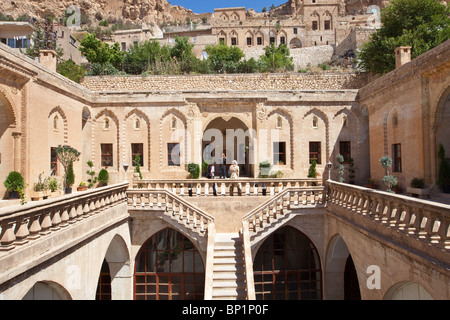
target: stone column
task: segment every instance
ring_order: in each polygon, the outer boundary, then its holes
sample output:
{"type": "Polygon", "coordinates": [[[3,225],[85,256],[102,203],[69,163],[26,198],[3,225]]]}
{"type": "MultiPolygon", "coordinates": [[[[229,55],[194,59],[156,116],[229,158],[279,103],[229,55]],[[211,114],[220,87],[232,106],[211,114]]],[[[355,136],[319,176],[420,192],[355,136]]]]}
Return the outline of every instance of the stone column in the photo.
{"type": "Polygon", "coordinates": [[[14,139],[13,146],[14,171],[20,172],[21,164],[20,159],[21,161],[21,145],[20,141],[21,133],[19,132],[13,132],[12,136],[13,136],[14,139]]]}

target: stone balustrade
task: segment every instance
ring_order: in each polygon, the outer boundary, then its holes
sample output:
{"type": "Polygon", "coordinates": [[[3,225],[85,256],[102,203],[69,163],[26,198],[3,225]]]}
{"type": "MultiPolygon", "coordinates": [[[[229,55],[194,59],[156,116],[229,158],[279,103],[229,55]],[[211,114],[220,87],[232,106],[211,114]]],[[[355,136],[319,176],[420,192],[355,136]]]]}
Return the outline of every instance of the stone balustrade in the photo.
{"type": "MultiPolygon", "coordinates": [[[[424,243],[424,250],[429,251],[430,246],[446,251],[450,250],[450,206],[430,201],[408,197],[346,184],[335,182],[327,182],[329,190],[328,195],[328,210],[334,212],[341,216],[346,212],[356,215],[368,218],[401,234],[410,238],[418,239],[424,243]]],[[[414,246],[416,250],[419,247],[414,246]]]]}
{"type": "Polygon", "coordinates": [[[200,234],[204,236],[210,223],[214,222],[214,217],[208,214],[187,201],[168,190],[164,189],[131,189],[127,191],[128,197],[128,207],[132,210],[151,210],[162,211],[176,221],[183,224],[200,234]]]}
{"type": "Polygon", "coordinates": [[[310,187],[322,185],[322,180],[318,179],[299,179],[273,178],[269,179],[261,178],[244,178],[240,179],[198,179],[176,180],[133,180],[132,184],[133,188],[142,189],[165,189],[170,191],[174,194],[182,197],[191,195],[194,196],[213,196],[213,184],[215,184],[217,196],[260,196],[264,195],[271,196],[278,194],[287,188],[296,187],[310,187]]]}
{"type": "Polygon", "coordinates": [[[19,246],[62,229],[99,213],[109,208],[126,201],[126,191],[128,183],[118,184],[99,188],[52,199],[29,203],[22,206],[13,206],[4,208],[0,210],[0,251],[9,251],[19,246]]]}
{"type": "Polygon", "coordinates": [[[281,191],[268,200],[251,211],[242,218],[243,222],[247,222],[249,230],[252,232],[256,232],[280,218],[295,209],[304,208],[312,208],[324,206],[325,203],[324,186],[312,186],[310,187],[289,187],[281,191]]]}

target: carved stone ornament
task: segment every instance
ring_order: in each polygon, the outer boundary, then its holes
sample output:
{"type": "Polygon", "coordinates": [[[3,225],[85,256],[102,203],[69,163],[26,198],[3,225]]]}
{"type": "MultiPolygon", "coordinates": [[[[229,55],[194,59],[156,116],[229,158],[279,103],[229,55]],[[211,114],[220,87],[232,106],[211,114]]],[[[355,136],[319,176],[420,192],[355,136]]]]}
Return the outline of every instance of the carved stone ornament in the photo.
{"type": "Polygon", "coordinates": [[[257,118],[261,121],[266,120],[267,118],[267,111],[263,104],[259,104],[258,103],[256,112],[257,118]]]}

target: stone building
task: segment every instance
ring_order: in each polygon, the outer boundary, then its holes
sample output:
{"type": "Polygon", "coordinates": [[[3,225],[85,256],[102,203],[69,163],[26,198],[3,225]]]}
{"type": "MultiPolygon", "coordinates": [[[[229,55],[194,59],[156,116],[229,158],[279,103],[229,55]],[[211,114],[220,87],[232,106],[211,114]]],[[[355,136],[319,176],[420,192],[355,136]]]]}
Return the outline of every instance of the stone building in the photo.
{"type": "MultiPolygon", "coordinates": [[[[353,73],[216,75],[133,77],[87,77],[80,86],[0,43],[0,176],[4,178],[13,170],[20,172],[27,183],[27,205],[20,205],[18,200],[6,200],[8,193],[2,184],[0,191],[4,198],[0,212],[0,297],[6,299],[93,299],[98,298],[127,299],[227,299],[350,299],[449,299],[449,205],[365,188],[366,178],[373,177],[379,182],[383,174],[377,160],[385,154],[391,155],[398,170],[394,172],[403,187],[416,175],[424,177],[428,187],[436,184],[436,146],[442,142],[448,148],[446,120],[449,106],[450,40],[439,46],[378,79],[370,82],[366,75],[353,73]],[[29,201],[33,186],[41,173],[63,180],[64,172],[55,156],[54,148],[65,143],[81,151],[81,160],[74,163],[75,186],[89,178],[87,160],[93,161],[95,171],[105,168],[111,177],[107,185],[39,201],[29,201]],[[237,159],[240,169],[240,179],[188,179],[187,164],[216,160],[218,175],[222,152],[227,156],[226,169],[237,159]],[[344,156],[345,182],[354,179],[355,185],[336,182],[336,157],[339,153],[344,156]],[[259,162],[271,163],[273,177],[260,178],[259,162]],[[133,176],[135,155],[140,155],[143,180],[133,176]],[[317,161],[316,178],[307,178],[313,158],[317,161]]],[[[431,196],[442,194],[436,186],[431,196]]]]}

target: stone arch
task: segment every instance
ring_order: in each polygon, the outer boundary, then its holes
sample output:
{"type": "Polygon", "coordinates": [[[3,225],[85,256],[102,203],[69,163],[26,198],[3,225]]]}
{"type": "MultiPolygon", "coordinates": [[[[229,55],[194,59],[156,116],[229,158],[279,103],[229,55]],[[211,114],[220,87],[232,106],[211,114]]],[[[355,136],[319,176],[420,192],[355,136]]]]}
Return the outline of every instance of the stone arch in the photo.
{"type": "MultiPolygon", "coordinates": [[[[258,30],[255,34],[255,38],[256,40],[259,36],[260,37],[262,41],[261,45],[264,46],[265,40],[264,40],[265,38],[263,32],[259,30],[259,32],[258,30]]],[[[256,44],[258,45],[257,42],[256,44]]]]}
{"type": "Polygon", "coordinates": [[[227,13],[225,12],[224,12],[219,16],[219,20],[224,21],[229,21],[230,19],[227,13]]]}
{"type": "Polygon", "coordinates": [[[100,270],[103,260],[107,263],[109,271],[111,286],[111,298],[114,300],[120,300],[124,298],[120,295],[126,291],[129,281],[132,276],[132,272],[130,266],[130,258],[129,249],[124,239],[120,235],[116,234],[112,239],[104,255],[104,259],[100,261],[100,265],[97,269],[100,276],[100,270]]]}
{"type": "Polygon", "coordinates": [[[150,120],[146,113],[136,108],[135,108],[129,112],[125,117],[124,119],[124,123],[125,135],[127,131],[125,127],[126,125],[127,120],[133,115],[134,115],[146,122],[147,128],[147,133],[146,131],[147,139],[147,160],[148,168],[146,169],[150,170],[151,162],[151,149],[150,120]]]}
{"type": "Polygon", "coordinates": [[[247,30],[245,34],[245,42],[246,40],[245,44],[248,45],[247,40],[249,37],[251,40],[251,45],[254,45],[255,43],[255,38],[254,40],[255,35],[253,31],[249,30],[247,30]]]}
{"type": "Polygon", "coordinates": [[[335,234],[330,240],[327,249],[325,257],[324,276],[326,285],[325,290],[326,299],[334,300],[351,299],[361,299],[359,287],[359,281],[357,275],[356,269],[354,266],[350,251],[343,237],[339,234],[335,234]]]}
{"type": "Polygon", "coordinates": [[[57,283],[52,281],[39,281],[34,284],[32,288],[26,293],[22,300],[72,300],[71,296],[67,290],[64,287],[57,283]]]}
{"type": "Polygon", "coordinates": [[[302,119],[306,119],[309,115],[314,115],[321,119],[324,123],[325,127],[325,134],[326,154],[326,158],[324,162],[325,163],[329,161],[330,160],[330,156],[329,135],[329,120],[326,114],[320,110],[316,108],[314,108],[305,113],[305,114],[302,119]]]}
{"type": "Polygon", "coordinates": [[[236,45],[239,45],[239,36],[236,30],[232,29],[234,30],[230,31],[229,36],[230,42],[228,43],[232,44],[231,40],[232,38],[236,38],[236,45]]]}
{"type": "Polygon", "coordinates": [[[439,99],[432,115],[431,121],[433,121],[430,144],[431,146],[431,158],[432,168],[434,164],[435,168],[431,174],[431,179],[437,182],[438,181],[439,165],[439,161],[438,154],[440,143],[444,147],[446,158],[450,158],[450,141],[448,138],[450,134],[449,124],[450,122],[450,85],[446,89],[441,92],[440,96],[438,96],[439,99]]]}
{"type": "Polygon", "coordinates": [[[64,112],[60,106],[56,106],[49,112],[48,119],[50,119],[53,117],[57,117],[55,116],[60,115],[63,122],[63,130],[64,140],[64,144],[68,144],[68,123],[67,118],[64,112]]]}
{"type": "Polygon", "coordinates": [[[272,115],[279,115],[286,118],[288,122],[289,126],[289,139],[290,149],[289,147],[290,153],[290,167],[293,171],[294,169],[295,164],[294,157],[294,135],[294,129],[293,120],[291,114],[285,110],[280,108],[277,108],[269,113],[267,117],[268,120],[272,115]]]}
{"type": "Polygon", "coordinates": [[[6,90],[0,87],[0,103],[4,106],[7,117],[10,124],[10,127],[18,127],[18,117],[17,112],[15,106],[6,90]]]}
{"type": "Polygon", "coordinates": [[[429,292],[420,284],[416,282],[410,281],[402,281],[395,284],[388,289],[383,299],[386,300],[433,300],[433,298],[429,292]]]}
{"type": "Polygon", "coordinates": [[[328,30],[333,30],[333,18],[331,13],[327,10],[323,13],[323,18],[324,24],[323,28],[325,31],[325,21],[329,20],[330,22],[330,29],[328,30]]]}
{"type": "MultiPolygon", "coordinates": [[[[120,152],[119,152],[121,144],[120,143],[120,129],[119,122],[118,118],[114,112],[107,108],[105,108],[95,116],[94,121],[95,122],[97,122],[101,117],[105,116],[112,120],[114,123],[116,127],[117,132],[116,133],[116,137],[115,141],[116,145],[116,150],[117,150],[115,158],[116,158],[116,164],[112,166],[117,170],[119,170],[121,162],[120,159],[120,152]]],[[[95,137],[96,135],[95,130],[95,126],[93,126],[93,131],[92,129],[93,135],[91,136],[95,137]]],[[[92,151],[93,153],[92,158],[95,158],[95,148],[94,146],[92,151]]]]}
{"type": "Polygon", "coordinates": [[[228,36],[226,32],[223,30],[222,29],[219,33],[218,31],[217,38],[218,43],[220,43],[220,38],[223,38],[226,45],[227,43],[227,36],[228,36]]]}
{"type": "Polygon", "coordinates": [[[287,33],[284,29],[283,29],[278,32],[279,43],[277,44],[281,44],[281,38],[284,37],[284,44],[287,45],[288,38],[287,33]]]}
{"type": "Polygon", "coordinates": [[[205,278],[206,260],[202,254],[200,248],[186,235],[175,228],[166,227],[153,234],[145,240],[137,253],[135,260],[134,277],[134,298],[139,300],[143,299],[150,300],[158,299],[158,295],[166,298],[191,299],[203,299],[205,290],[205,278]],[[183,283],[193,284],[193,286],[184,286],[183,283]],[[153,291],[149,286],[156,286],[153,291]],[[170,263],[166,262],[170,259],[170,263]]]}
{"type": "Polygon", "coordinates": [[[231,15],[231,21],[239,21],[241,20],[240,18],[240,14],[239,16],[238,12],[234,11],[231,15]]]}
{"type": "Polygon", "coordinates": [[[290,49],[293,49],[302,48],[302,41],[297,37],[290,39],[289,45],[290,49]]]}
{"type": "Polygon", "coordinates": [[[317,11],[313,11],[311,15],[310,14],[311,25],[311,29],[313,30],[315,29],[312,29],[312,24],[315,20],[317,23],[317,29],[315,30],[321,30],[321,18],[319,14],[318,15],[317,11]]]}
{"type": "MultiPolygon", "coordinates": [[[[184,153],[184,161],[187,165],[190,154],[190,149],[189,147],[191,142],[189,138],[189,134],[187,128],[187,119],[185,115],[180,111],[176,109],[172,108],[168,110],[161,116],[160,121],[159,135],[160,147],[160,167],[164,167],[163,165],[164,161],[163,156],[165,154],[164,150],[163,137],[163,124],[166,119],[172,116],[180,120],[182,124],[183,130],[184,142],[183,146],[184,146],[184,153]]],[[[176,137],[179,138],[179,136],[176,137]]]]}
{"type": "Polygon", "coordinates": [[[312,239],[305,233],[293,226],[288,225],[284,225],[268,235],[265,239],[260,241],[258,250],[254,249],[255,255],[254,254],[253,270],[255,282],[255,292],[258,299],[301,299],[323,299],[323,269],[320,255],[312,239]],[[298,276],[300,272],[304,274],[308,274],[307,281],[308,293],[304,292],[298,276]],[[297,284],[295,290],[290,286],[292,290],[288,290],[288,284],[292,281],[297,284]],[[270,281],[266,281],[266,275],[278,275],[275,282],[274,277],[270,277],[270,281]],[[272,263],[263,263],[266,261],[272,261],[272,263]],[[275,253],[275,247],[278,249],[275,253]],[[278,239],[277,243],[274,239],[278,239]]]}

